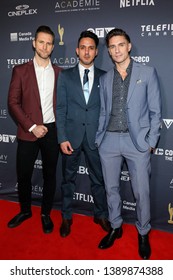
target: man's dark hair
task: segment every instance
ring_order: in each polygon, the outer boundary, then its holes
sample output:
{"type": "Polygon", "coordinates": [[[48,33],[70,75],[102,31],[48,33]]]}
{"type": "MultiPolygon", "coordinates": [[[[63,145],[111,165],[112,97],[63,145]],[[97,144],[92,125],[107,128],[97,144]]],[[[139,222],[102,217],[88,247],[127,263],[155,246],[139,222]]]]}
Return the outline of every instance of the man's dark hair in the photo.
{"type": "Polygon", "coordinates": [[[107,47],[109,47],[109,40],[114,36],[121,36],[125,37],[126,41],[127,40],[130,44],[131,42],[129,35],[123,30],[121,29],[116,28],[112,29],[112,30],[107,33],[109,34],[107,34],[105,39],[107,47]]]}
{"type": "Polygon", "coordinates": [[[80,40],[83,38],[88,38],[86,37],[93,39],[95,43],[97,49],[99,43],[99,39],[98,36],[94,33],[88,30],[85,31],[81,32],[80,36],[78,40],[78,46],[79,48],[80,40]]]}
{"type": "Polygon", "coordinates": [[[36,31],[35,34],[35,41],[37,39],[38,33],[42,32],[45,33],[50,34],[53,38],[53,45],[55,40],[55,35],[53,31],[51,30],[49,26],[43,25],[41,26],[39,26],[36,31]]]}

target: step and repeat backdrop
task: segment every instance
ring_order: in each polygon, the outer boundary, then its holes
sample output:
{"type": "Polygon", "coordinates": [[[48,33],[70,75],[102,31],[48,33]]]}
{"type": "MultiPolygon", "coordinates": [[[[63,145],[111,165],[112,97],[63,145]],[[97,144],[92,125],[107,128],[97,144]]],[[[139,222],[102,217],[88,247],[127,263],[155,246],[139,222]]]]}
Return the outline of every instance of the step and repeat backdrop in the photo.
{"type": "MultiPolygon", "coordinates": [[[[113,65],[108,55],[104,40],[106,33],[115,27],[124,29],[130,35],[133,46],[131,55],[135,61],[156,67],[160,82],[163,108],[162,113],[163,121],[160,140],[157,148],[152,157],[151,200],[152,228],[173,232],[173,19],[172,15],[173,7],[173,2],[169,0],[73,0],[30,0],[20,1],[2,0],[0,14],[1,22],[0,91],[0,199],[18,202],[16,170],[16,149],[17,145],[16,134],[16,125],[8,113],[7,100],[8,90],[13,67],[16,65],[25,63],[33,58],[32,41],[37,27],[41,25],[50,25],[56,36],[55,46],[52,56],[52,62],[65,69],[75,66],[77,62],[75,50],[80,32],[87,29],[97,34],[100,40],[99,49],[99,54],[95,61],[96,66],[108,71],[113,65]]],[[[84,158],[82,157],[78,170],[77,185],[74,195],[74,213],[93,216],[93,198],[90,191],[90,184],[84,158]]],[[[134,223],[135,219],[136,204],[131,190],[130,177],[126,165],[124,164],[121,175],[122,209],[125,222],[134,223]]],[[[42,162],[40,154],[36,161],[32,181],[33,205],[40,205],[42,194],[42,162]]],[[[54,208],[58,210],[61,208],[61,157],[60,155],[57,170],[57,189],[54,204],[54,208]]]]}

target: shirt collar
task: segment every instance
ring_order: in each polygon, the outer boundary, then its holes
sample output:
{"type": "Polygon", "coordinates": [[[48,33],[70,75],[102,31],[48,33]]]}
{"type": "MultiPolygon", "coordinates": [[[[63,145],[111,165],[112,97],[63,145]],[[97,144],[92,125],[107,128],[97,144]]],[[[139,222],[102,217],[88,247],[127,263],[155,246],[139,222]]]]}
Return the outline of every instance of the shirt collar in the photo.
{"type": "MultiPolygon", "coordinates": [[[[131,73],[132,70],[133,60],[131,57],[130,62],[127,68],[126,67],[126,71],[128,74],[131,73]]],[[[115,64],[115,71],[117,71],[117,68],[115,64]]]]}
{"type": "Polygon", "coordinates": [[[34,56],[33,61],[35,69],[36,68],[41,68],[48,69],[52,67],[52,65],[50,60],[49,58],[49,63],[48,64],[45,68],[41,66],[39,66],[34,56]]]}
{"type": "MultiPolygon", "coordinates": [[[[81,73],[84,73],[84,70],[87,68],[85,67],[80,63],[78,64],[79,70],[81,73]]],[[[91,73],[92,72],[94,71],[94,64],[90,67],[86,69],[89,69],[91,73]]]]}

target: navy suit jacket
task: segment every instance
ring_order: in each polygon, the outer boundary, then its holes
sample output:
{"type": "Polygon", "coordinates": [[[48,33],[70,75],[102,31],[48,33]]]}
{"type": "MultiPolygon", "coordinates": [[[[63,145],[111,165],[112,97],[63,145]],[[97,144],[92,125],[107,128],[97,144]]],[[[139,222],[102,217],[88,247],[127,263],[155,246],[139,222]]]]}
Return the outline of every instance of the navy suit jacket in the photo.
{"type": "Polygon", "coordinates": [[[95,140],[96,132],[98,128],[98,124],[100,109],[99,81],[100,76],[106,72],[102,70],[94,67],[94,80],[88,103],[86,104],[83,91],[81,82],[80,77],[78,65],[74,67],[69,69],[63,70],[60,74],[58,78],[57,89],[57,97],[56,118],[58,133],[58,142],[61,143],[67,141],[71,143],[73,149],[77,148],[81,145],[85,132],[87,137],[88,142],[91,149],[96,149],[95,140]]]}
{"type": "MultiPolygon", "coordinates": [[[[161,102],[160,89],[157,75],[156,70],[152,67],[133,62],[133,64],[130,82],[128,92],[126,107],[127,122],[130,135],[133,142],[137,149],[142,152],[146,151],[150,147],[155,147],[158,141],[160,133],[161,121],[161,102]]],[[[99,127],[96,136],[96,143],[98,147],[101,143],[104,137],[109,121],[111,112],[112,104],[112,88],[114,72],[114,69],[112,69],[100,78],[100,85],[101,107],[99,122],[99,127]]]]}

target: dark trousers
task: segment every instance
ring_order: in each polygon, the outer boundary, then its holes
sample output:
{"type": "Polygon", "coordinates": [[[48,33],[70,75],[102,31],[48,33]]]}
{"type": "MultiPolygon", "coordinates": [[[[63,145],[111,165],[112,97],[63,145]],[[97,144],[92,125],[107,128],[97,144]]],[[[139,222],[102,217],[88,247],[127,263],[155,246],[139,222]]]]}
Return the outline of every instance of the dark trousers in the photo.
{"type": "Polygon", "coordinates": [[[57,133],[55,125],[48,125],[48,132],[44,137],[37,140],[33,142],[29,141],[18,140],[17,157],[17,166],[18,188],[19,200],[22,212],[27,212],[31,211],[31,203],[32,197],[31,199],[32,189],[32,177],[34,166],[35,161],[40,150],[42,158],[43,176],[43,192],[41,212],[43,214],[47,214],[49,215],[52,208],[53,201],[56,188],[56,169],[59,151],[59,148],[57,138],[57,133]]]}
{"type": "Polygon", "coordinates": [[[93,150],[90,149],[86,136],[85,136],[81,145],[81,146],[73,151],[72,155],[67,155],[63,154],[62,157],[63,180],[62,183],[62,214],[63,218],[67,219],[71,219],[73,210],[72,209],[73,197],[76,186],[75,182],[77,176],[77,172],[79,165],[82,151],[84,152],[86,164],[88,168],[90,181],[91,181],[91,191],[94,201],[94,216],[100,218],[107,218],[108,216],[107,203],[104,184],[101,165],[99,155],[97,149],[93,150]]]}

